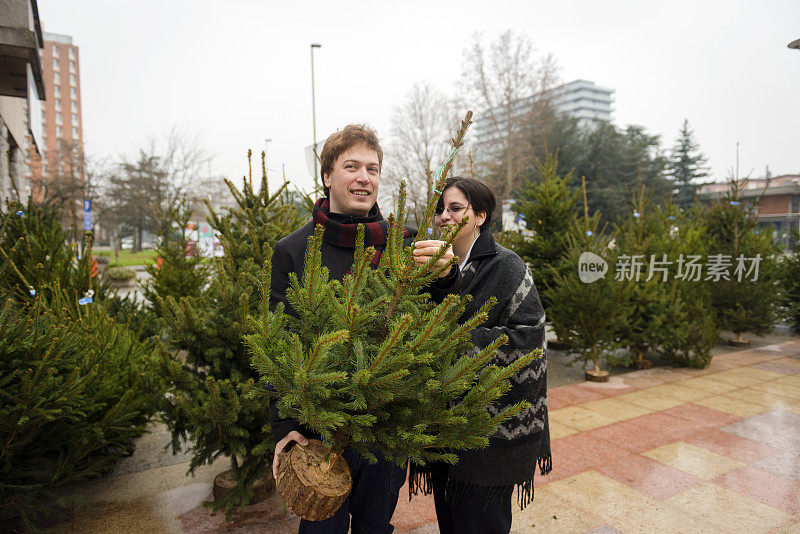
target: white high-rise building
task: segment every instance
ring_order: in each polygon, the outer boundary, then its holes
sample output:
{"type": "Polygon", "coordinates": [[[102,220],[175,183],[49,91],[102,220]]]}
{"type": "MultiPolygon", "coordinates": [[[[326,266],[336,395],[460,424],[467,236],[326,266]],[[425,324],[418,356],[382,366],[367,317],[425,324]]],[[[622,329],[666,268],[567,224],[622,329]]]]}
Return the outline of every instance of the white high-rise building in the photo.
{"type": "Polygon", "coordinates": [[[592,123],[612,121],[612,107],[614,90],[598,86],[594,82],[583,80],[576,80],[552,89],[549,93],[558,112],[578,118],[582,126],[586,126],[592,123]]]}
{"type": "MultiPolygon", "coordinates": [[[[613,89],[601,87],[590,81],[584,80],[575,80],[547,91],[545,95],[549,97],[557,112],[577,118],[580,126],[584,128],[604,122],[612,122],[613,89]]],[[[489,144],[496,139],[498,134],[494,123],[488,119],[489,112],[485,112],[476,116],[475,123],[475,132],[476,140],[479,145],[489,144]]],[[[513,113],[517,118],[528,111],[534,100],[534,95],[519,101],[514,107],[513,113]]],[[[496,109],[500,129],[507,128],[506,119],[500,111],[496,109]]]]}

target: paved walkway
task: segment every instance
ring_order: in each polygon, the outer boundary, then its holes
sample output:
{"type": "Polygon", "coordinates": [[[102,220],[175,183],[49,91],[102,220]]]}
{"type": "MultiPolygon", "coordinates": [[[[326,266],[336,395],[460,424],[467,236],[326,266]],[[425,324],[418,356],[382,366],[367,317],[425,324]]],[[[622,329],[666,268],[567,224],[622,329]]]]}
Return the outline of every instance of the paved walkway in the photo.
{"type": "MultiPolygon", "coordinates": [[[[554,469],[550,476],[536,479],[535,501],[523,511],[515,510],[512,532],[617,533],[638,532],[800,533],[800,340],[795,339],[778,344],[715,356],[709,368],[702,370],[658,368],[619,375],[606,384],[581,383],[550,389],[549,398],[554,469]]],[[[195,478],[185,477],[187,463],[181,463],[107,478],[80,487],[85,500],[71,523],[62,526],[61,532],[261,532],[296,532],[298,519],[285,511],[277,496],[243,510],[234,523],[226,523],[222,514],[213,516],[200,505],[209,498],[212,476],[226,468],[224,462],[200,469],[195,478]]],[[[404,487],[393,522],[399,532],[422,534],[437,532],[431,497],[409,501],[404,487]]]]}

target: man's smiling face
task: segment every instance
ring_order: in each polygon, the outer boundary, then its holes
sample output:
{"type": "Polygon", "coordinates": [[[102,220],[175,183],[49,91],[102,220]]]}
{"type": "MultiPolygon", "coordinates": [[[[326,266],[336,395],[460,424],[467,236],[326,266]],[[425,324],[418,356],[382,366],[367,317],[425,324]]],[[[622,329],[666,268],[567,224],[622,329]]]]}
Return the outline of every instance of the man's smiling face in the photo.
{"type": "Polygon", "coordinates": [[[362,143],[353,146],[338,157],[331,172],[323,175],[323,184],[329,188],[330,212],[360,217],[366,216],[375,203],[377,198],[380,174],[380,165],[377,152],[362,143]]]}

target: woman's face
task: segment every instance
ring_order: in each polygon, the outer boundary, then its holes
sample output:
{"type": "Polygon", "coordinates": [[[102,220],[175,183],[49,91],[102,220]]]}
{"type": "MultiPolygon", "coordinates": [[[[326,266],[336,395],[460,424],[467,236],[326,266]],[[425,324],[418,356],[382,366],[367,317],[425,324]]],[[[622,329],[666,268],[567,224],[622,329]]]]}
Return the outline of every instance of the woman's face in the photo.
{"type": "Polygon", "coordinates": [[[459,235],[459,240],[465,236],[473,236],[477,233],[476,230],[482,224],[486,217],[486,213],[475,214],[468,200],[464,194],[459,188],[451,186],[444,191],[442,196],[443,208],[442,212],[436,214],[435,223],[440,232],[445,231],[448,227],[456,225],[462,219],[468,215],[469,221],[459,235]]]}

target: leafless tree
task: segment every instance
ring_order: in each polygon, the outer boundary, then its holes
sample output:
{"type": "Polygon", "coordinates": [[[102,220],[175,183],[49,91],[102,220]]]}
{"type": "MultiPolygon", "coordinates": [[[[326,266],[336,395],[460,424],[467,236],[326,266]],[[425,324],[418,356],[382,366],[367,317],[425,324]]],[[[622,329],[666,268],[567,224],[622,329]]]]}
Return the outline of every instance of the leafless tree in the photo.
{"type": "Polygon", "coordinates": [[[435,172],[444,161],[449,152],[451,136],[459,122],[453,103],[443,94],[427,83],[415,83],[402,103],[394,108],[382,175],[382,198],[384,203],[395,204],[398,187],[401,180],[406,180],[408,195],[407,202],[413,217],[423,212],[428,200],[433,196],[435,172]]]}
{"type": "Polygon", "coordinates": [[[143,230],[158,231],[170,222],[165,215],[168,209],[185,199],[208,175],[204,168],[212,157],[202,146],[199,136],[174,126],[164,137],[150,137],[144,148],[140,148],[135,158],[123,156],[114,170],[108,174],[106,182],[106,198],[119,228],[131,228],[134,232],[134,249],[141,249],[143,230]]]}
{"type": "Polygon", "coordinates": [[[59,140],[57,146],[49,149],[44,157],[34,156],[35,160],[41,167],[35,165],[31,183],[31,188],[34,198],[57,209],[61,216],[62,224],[71,233],[73,240],[78,238],[78,212],[83,198],[86,198],[87,186],[85,172],[85,155],[81,146],[77,143],[67,140],[59,140]]]}
{"type": "Polygon", "coordinates": [[[483,179],[491,185],[501,204],[521,182],[522,174],[533,162],[534,144],[542,141],[545,131],[554,118],[549,91],[557,85],[557,68],[555,59],[550,55],[539,56],[530,40],[526,35],[507,30],[486,46],[480,33],[474,33],[472,46],[465,50],[461,84],[464,102],[476,112],[475,158],[483,179]]]}

